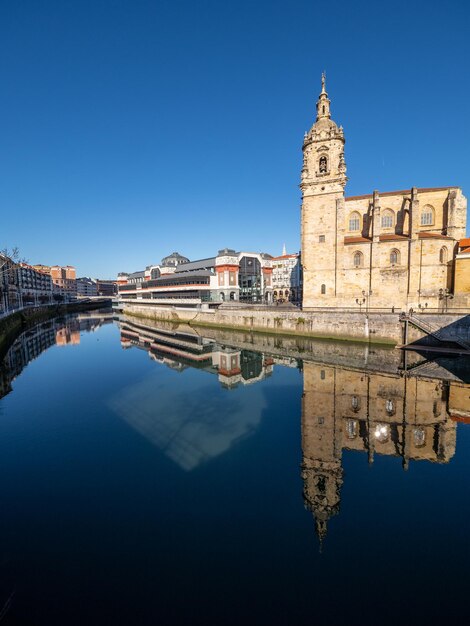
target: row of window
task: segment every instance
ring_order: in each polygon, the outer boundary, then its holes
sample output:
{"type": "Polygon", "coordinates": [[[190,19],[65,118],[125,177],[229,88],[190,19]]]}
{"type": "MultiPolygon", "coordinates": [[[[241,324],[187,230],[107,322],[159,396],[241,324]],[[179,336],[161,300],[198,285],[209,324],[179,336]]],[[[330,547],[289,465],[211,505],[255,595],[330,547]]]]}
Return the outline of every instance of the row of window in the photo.
{"type": "MultiPolygon", "coordinates": [[[[401,261],[401,255],[399,250],[394,249],[390,252],[389,259],[390,265],[399,265],[401,261]]],[[[364,266],[364,256],[362,252],[356,251],[353,256],[353,263],[354,267],[359,268],[364,266]]],[[[446,247],[441,247],[439,254],[439,262],[442,264],[446,264],[448,259],[448,252],[446,247]]]]}
{"type": "MultiPolygon", "coordinates": [[[[420,216],[420,226],[426,226],[433,225],[435,212],[433,206],[427,205],[423,207],[420,216]]],[[[381,218],[381,227],[385,229],[394,227],[396,222],[396,217],[394,211],[390,209],[387,209],[383,211],[381,218]]],[[[350,232],[357,232],[361,230],[361,216],[359,212],[355,211],[350,214],[348,228],[350,232]]]]}

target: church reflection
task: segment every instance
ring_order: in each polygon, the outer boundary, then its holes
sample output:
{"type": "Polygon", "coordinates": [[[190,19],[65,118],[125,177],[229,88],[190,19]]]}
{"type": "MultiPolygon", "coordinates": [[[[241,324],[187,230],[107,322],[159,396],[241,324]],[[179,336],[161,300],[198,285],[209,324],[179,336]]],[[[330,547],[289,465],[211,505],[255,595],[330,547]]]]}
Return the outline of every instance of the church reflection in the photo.
{"type": "Polygon", "coordinates": [[[16,338],[1,361],[0,368],[0,399],[12,391],[12,383],[29,363],[38,357],[49,348],[55,346],[80,345],[80,335],[81,331],[90,332],[107,323],[112,323],[112,313],[94,311],[89,313],[83,313],[46,321],[26,330],[16,338]]]}
{"type": "Polygon", "coordinates": [[[369,463],[373,463],[376,455],[400,456],[403,469],[407,470],[411,461],[426,461],[447,464],[455,454],[457,421],[470,421],[470,386],[449,373],[449,379],[421,377],[404,373],[381,373],[328,366],[304,361],[304,390],[302,404],[302,472],[305,506],[313,513],[317,534],[321,542],[326,537],[328,520],[339,512],[342,486],[344,480],[342,460],[343,451],[365,452],[369,463]]]}

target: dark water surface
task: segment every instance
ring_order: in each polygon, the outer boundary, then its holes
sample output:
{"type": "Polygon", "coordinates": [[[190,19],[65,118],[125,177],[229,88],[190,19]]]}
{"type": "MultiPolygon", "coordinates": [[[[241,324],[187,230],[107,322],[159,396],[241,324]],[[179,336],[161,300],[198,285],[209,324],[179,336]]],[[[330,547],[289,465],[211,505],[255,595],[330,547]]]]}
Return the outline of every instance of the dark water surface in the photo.
{"type": "Polygon", "coordinates": [[[213,336],[201,338],[192,329],[163,328],[92,314],[46,323],[20,337],[3,363],[0,392],[0,624],[310,624],[467,623],[469,562],[470,403],[469,367],[462,359],[422,363],[422,357],[412,357],[406,374],[399,351],[268,338],[213,336]]]}

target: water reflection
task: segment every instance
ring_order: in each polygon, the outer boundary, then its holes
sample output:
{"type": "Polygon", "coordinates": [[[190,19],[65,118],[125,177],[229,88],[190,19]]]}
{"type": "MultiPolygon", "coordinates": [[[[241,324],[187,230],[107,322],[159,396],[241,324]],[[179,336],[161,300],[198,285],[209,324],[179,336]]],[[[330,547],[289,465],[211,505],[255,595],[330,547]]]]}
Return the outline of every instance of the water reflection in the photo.
{"type": "Polygon", "coordinates": [[[447,464],[456,452],[456,421],[470,419],[470,387],[456,380],[446,381],[435,378],[419,378],[407,375],[378,373],[331,367],[304,361],[304,390],[302,406],[302,448],[303,452],[302,471],[305,503],[314,516],[317,533],[321,541],[326,535],[328,520],[339,512],[343,480],[342,455],[344,450],[352,450],[366,453],[369,463],[373,463],[375,454],[401,457],[403,469],[407,470],[411,461],[427,461],[447,464]]]}
{"type": "Polygon", "coordinates": [[[83,331],[92,332],[102,325],[113,321],[112,313],[108,311],[103,312],[93,311],[49,320],[26,330],[17,337],[2,360],[0,366],[0,399],[12,391],[12,383],[28,364],[49,348],[55,346],[80,345],[80,333],[83,331]]]}
{"type": "MultiPolygon", "coordinates": [[[[185,378],[184,386],[168,386],[158,378],[151,377],[125,387],[111,399],[109,404],[112,410],[186,472],[190,471],[228,451],[235,444],[252,435],[258,427],[267,404],[265,396],[260,389],[255,389],[249,394],[238,394],[228,402],[224,395],[214,394],[210,381],[206,384],[200,379],[185,378]]],[[[119,323],[121,344],[124,349],[135,347],[147,351],[151,359],[178,372],[193,368],[217,377],[222,390],[232,390],[261,382],[271,376],[274,364],[272,357],[253,350],[246,350],[226,345],[200,335],[188,326],[175,328],[170,325],[150,325],[123,318],[119,323]]]]}
{"type": "MultiPolygon", "coordinates": [[[[463,360],[440,355],[434,360],[416,353],[405,353],[384,348],[316,341],[307,339],[272,337],[205,329],[203,335],[192,327],[161,322],[142,322],[123,317],[120,322],[121,346],[126,349],[133,346],[146,350],[153,359],[179,371],[189,367],[201,369],[216,376],[224,389],[256,383],[272,375],[275,364],[303,369],[303,389],[301,422],[303,487],[305,505],[313,514],[320,543],[326,536],[329,519],[339,512],[344,473],[342,459],[343,451],[364,452],[371,465],[376,455],[400,457],[403,469],[408,470],[411,460],[447,464],[455,454],[457,421],[470,421],[470,386],[464,382],[468,380],[469,364],[463,360]]],[[[187,470],[228,450],[234,441],[256,430],[263,401],[256,406],[233,405],[231,415],[227,416],[227,407],[221,398],[212,398],[209,407],[205,401],[205,391],[194,389],[190,400],[178,392],[166,392],[159,400],[165,407],[155,408],[153,383],[144,383],[125,391],[114,403],[115,410],[135,428],[187,470]]]]}

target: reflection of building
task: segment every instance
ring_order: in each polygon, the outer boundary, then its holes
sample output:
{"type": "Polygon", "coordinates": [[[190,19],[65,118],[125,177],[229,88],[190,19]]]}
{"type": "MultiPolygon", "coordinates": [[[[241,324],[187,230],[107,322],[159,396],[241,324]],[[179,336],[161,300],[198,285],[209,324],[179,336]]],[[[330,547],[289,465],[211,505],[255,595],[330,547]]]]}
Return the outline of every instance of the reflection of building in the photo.
{"type": "Polygon", "coordinates": [[[365,451],[371,464],[375,455],[401,456],[403,468],[407,469],[410,461],[423,460],[445,464],[454,456],[456,443],[456,420],[462,417],[462,407],[469,407],[470,387],[461,383],[369,372],[369,373],[304,362],[304,390],[302,408],[302,434],[304,494],[306,505],[314,514],[317,532],[320,540],[326,536],[328,519],[339,512],[340,494],[343,481],[342,458],[343,450],[365,451]]]}
{"type": "Polygon", "coordinates": [[[36,358],[43,352],[54,345],[76,345],[80,343],[80,331],[93,330],[103,324],[112,322],[112,313],[93,312],[70,316],[66,318],[59,318],[42,323],[25,331],[14,341],[0,365],[0,399],[12,390],[11,384],[14,380],[30,362],[36,358]]]}
{"type": "Polygon", "coordinates": [[[189,366],[217,375],[222,386],[226,388],[232,388],[242,385],[248,385],[262,380],[271,375],[273,370],[274,360],[270,357],[258,352],[243,350],[219,344],[212,340],[208,340],[195,333],[190,327],[173,329],[166,327],[164,322],[158,327],[138,323],[125,319],[120,322],[121,334],[121,347],[126,348],[134,346],[147,350],[153,359],[180,371],[189,366]]]}
{"type": "Polygon", "coordinates": [[[72,318],[64,325],[59,327],[56,331],[56,335],[55,342],[58,346],[73,345],[80,345],[80,326],[79,322],[77,318],[72,318]]]}
{"type": "Polygon", "coordinates": [[[271,256],[264,253],[236,252],[229,249],[219,250],[218,256],[195,261],[191,261],[175,252],[162,260],[159,265],[150,265],[143,271],[128,274],[120,273],[117,280],[120,297],[124,299],[152,299],[160,302],[182,300],[187,304],[193,305],[205,302],[238,301],[260,303],[272,301],[271,266],[271,256]]]}
{"type": "MultiPolygon", "coordinates": [[[[321,93],[318,99],[316,120],[309,132],[305,134],[303,149],[303,167],[301,175],[302,213],[303,308],[349,306],[354,307],[358,297],[365,296],[372,307],[385,307],[418,308],[419,304],[435,307],[441,305],[442,291],[454,289],[454,259],[459,240],[465,237],[466,213],[467,202],[459,187],[422,188],[381,193],[377,191],[364,195],[345,198],[344,189],[347,181],[344,148],[345,141],[343,129],[331,119],[330,104],[323,76],[321,93]]],[[[460,293],[460,306],[468,305],[468,298],[460,293]]]]}

